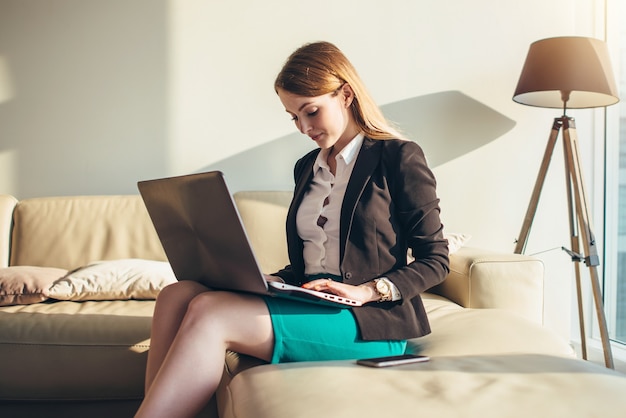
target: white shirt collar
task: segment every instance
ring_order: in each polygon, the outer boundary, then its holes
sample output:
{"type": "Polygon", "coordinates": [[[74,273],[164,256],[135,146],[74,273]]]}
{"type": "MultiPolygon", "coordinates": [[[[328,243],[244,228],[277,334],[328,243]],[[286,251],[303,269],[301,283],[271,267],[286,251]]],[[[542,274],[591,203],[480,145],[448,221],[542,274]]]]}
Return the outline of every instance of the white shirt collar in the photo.
{"type": "MultiPolygon", "coordinates": [[[[364,133],[359,133],[345,146],[335,158],[338,160],[342,158],[346,165],[350,165],[353,160],[355,159],[358,154],[364,139],[364,133]]],[[[323,167],[328,169],[327,158],[330,149],[322,149],[318,155],[314,164],[313,169],[314,174],[318,170],[323,167]]]]}

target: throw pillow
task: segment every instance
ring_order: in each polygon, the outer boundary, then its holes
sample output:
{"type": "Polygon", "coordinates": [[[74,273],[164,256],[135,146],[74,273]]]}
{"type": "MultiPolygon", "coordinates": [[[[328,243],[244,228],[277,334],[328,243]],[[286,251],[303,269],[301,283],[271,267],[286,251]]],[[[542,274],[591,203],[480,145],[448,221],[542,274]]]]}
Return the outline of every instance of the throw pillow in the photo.
{"type": "Polygon", "coordinates": [[[0,268],[0,306],[19,305],[37,303],[48,299],[47,291],[53,284],[67,273],[67,270],[57,268],[45,267],[23,266],[11,266],[13,267],[0,268]]]}
{"type": "Polygon", "coordinates": [[[444,238],[448,240],[449,254],[452,254],[456,252],[465,245],[465,244],[472,236],[467,234],[461,233],[444,233],[444,238]]]}
{"type": "MultiPolygon", "coordinates": [[[[471,237],[471,235],[460,233],[448,233],[444,233],[444,237],[448,242],[449,254],[453,254],[459,250],[471,237]]],[[[407,264],[414,261],[410,247],[407,253],[407,264]]]]}
{"type": "Polygon", "coordinates": [[[53,285],[48,292],[49,297],[61,300],[83,301],[90,300],[104,300],[155,299],[162,288],[177,281],[169,263],[160,261],[136,259],[121,259],[110,261],[98,261],[72,271],[53,285]]]}

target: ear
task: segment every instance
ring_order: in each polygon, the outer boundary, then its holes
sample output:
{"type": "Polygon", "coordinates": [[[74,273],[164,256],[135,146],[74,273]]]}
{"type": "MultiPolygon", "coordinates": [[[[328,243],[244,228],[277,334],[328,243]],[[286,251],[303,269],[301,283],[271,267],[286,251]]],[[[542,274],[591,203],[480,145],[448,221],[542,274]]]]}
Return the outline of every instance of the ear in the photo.
{"type": "Polygon", "coordinates": [[[350,107],[354,99],[355,95],[353,89],[346,81],[341,88],[341,92],[344,100],[344,105],[346,108],[350,107]]]}

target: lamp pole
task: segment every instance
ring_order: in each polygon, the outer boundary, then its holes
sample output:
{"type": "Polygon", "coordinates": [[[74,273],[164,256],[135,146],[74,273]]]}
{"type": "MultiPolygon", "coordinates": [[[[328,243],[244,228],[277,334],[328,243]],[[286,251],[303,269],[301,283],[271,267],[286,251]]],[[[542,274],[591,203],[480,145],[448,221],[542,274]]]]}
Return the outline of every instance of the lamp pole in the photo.
{"type": "Polygon", "coordinates": [[[613,369],[614,365],[597,267],[600,263],[595,238],[590,223],[588,206],[582,173],[575,122],[574,118],[567,117],[564,113],[562,117],[555,118],[541,166],[519,236],[516,242],[515,253],[523,253],[527,243],[531,226],[536,212],[541,192],[558,137],[559,132],[562,131],[567,193],[571,251],[568,251],[574,262],[580,335],[581,339],[581,352],[583,359],[588,359],[583,307],[581,272],[578,262],[584,261],[589,270],[594,303],[603,349],[605,367],[613,369]]]}

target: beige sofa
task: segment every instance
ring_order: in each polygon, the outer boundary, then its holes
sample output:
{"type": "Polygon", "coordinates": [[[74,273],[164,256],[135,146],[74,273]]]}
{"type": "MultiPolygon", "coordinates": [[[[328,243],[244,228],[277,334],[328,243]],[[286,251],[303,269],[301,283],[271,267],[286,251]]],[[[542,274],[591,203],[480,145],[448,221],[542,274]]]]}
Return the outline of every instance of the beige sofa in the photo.
{"type": "MultiPolygon", "coordinates": [[[[384,370],[364,368],[351,361],[265,365],[254,359],[229,352],[225,376],[218,392],[201,416],[209,417],[373,417],[397,415],[448,417],[526,417],[530,414],[549,417],[621,416],[626,407],[626,378],[621,374],[575,358],[569,344],[541,326],[543,266],[540,261],[529,256],[493,253],[465,247],[451,255],[451,272],[444,284],[424,295],[433,333],[409,343],[433,358],[430,362],[384,370]]],[[[154,300],[123,300],[124,296],[111,300],[84,301],[20,300],[23,304],[0,307],[0,415],[4,417],[131,417],[143,394],[143,377],[150,336],[150,322],[154,300]]],[[[0,270],[13,271],[9,266],[31,266],[71,270],[97,260],[143,259],[161,263],[166,259],[139,196],[60,197],[17,200],[9,196],[0,196],[0,270]]],[[[269,272],[287,263],[283,226],[289,192],[242,192],[234,196],[262,267],[269,272]]]]}

